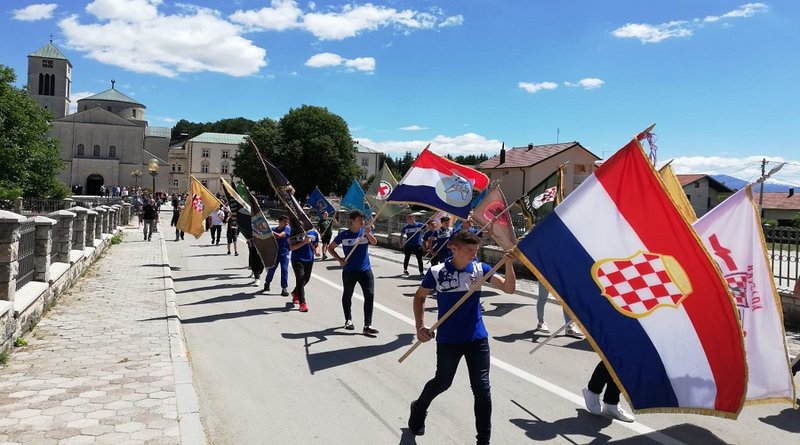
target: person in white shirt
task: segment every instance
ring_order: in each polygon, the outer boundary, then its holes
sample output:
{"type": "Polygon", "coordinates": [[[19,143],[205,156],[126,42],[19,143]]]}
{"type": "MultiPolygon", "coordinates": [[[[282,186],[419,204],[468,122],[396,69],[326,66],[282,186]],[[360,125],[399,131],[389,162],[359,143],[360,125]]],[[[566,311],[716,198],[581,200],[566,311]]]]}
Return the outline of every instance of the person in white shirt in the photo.
{"type": "Polygon", "coordinates": [[[222,229],[222,225],[225,219],[225,212],[221,207],[211,213],[211,226],[210,230],[211,234],[211,244],[219,244],[221,236],[222,229]]]}

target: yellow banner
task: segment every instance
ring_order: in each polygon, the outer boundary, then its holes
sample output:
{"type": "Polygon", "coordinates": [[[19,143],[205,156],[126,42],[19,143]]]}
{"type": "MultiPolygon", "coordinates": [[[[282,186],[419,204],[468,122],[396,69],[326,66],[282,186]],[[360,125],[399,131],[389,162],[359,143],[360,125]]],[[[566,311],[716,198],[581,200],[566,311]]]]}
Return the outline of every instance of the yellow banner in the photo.
{"type": "Polygon", "coordinates": [[[204,221],[212,212],[221,206],[221,202],[205,187],[194,177],[190,176],[191,180],[190,192],[184,207],[176,224],[177,229],[193,235],[198,239],[204,233],[204,221]]]}

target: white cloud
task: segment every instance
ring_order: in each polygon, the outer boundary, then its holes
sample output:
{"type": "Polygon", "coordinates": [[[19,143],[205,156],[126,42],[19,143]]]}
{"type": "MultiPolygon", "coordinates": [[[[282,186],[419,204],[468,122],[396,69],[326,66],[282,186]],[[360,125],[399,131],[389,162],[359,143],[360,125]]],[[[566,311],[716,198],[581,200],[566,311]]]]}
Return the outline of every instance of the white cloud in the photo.
{"type": "MultiPolygon", "coordinates": [[[[715,156],[707,157],[699,156],[679,157],[674,159],[671,164],[677,174],[708,174],[713,175],[722,174],[738,178],[746,181],[753,182],[761,176],[761,165],[762,159],[768,159],[767,170],[783,162],[788,162],[783,168],[767,181],[796,185],[800,184],[800,161],[791,161],[782,157],[764,156],[760,155],[740,158],[715,156]]],[[[664,164],[668,160],[664,160],[660,165],[664,164]]]]}
{"type": "Polygon", "coordinates": [[[584,78],[576,83],[570,82],[564,82],[565,85],[571,87],[576,87],[580,86],[586,89],[593,89],[600,88],[605,82],[598,78],[584,78]]]}
{"type": "Polygon", "coordinates": [[[638,39],[643,43],[657,43],[669,38],[678,37],[689,37],[694,32],[686,27],[687,22],[683,21],[675,21],[658,25],[640,24],[629,23],[617,29],[612,32],[615,37],[622,38],[633,38],[638,39]]]}
{"type": "Polygon", "coordinates": [[[24,8],[13,10],[13,17],[15,20],[26,21],[35,21],[53,18],[53,11],[57,8],[58,4],[33,4],[24,8]]]}
{"type": "MultiPolygon", "coordinates": [[[[719,22],[725,19],[742,18],[748,18],[768,10],[769,6],[763,3],[747,3],[734,10],[728,12],[720,16],[709,15],[702,19],[695,18],[690,21],[673,21],[657,25],[629,23],[619,28],[615,29],[612,33],[615,37],[624,38],[633,38],[638,39],[643,43],[657,43],[670,38],[677,37],[689,37],[693,35],[693,30],[701,27],[705,24],[710,24],[719,22]]],[[[724,27],[729,26],[728,22],[720,25],[724,27]]]]}
{"type": "Polygon", "coordinates": [[[498,153],[503,142],[493,139],[489,139],[484,136],[473,133],[467,133],[455,136],[438,135],[430,140],[421,140],[399,141],[395,140],[385,141],[376,141],[366,138],[354,137],[363,145],[394,156],[402,155],[407,151],[414,153],[420,153],[429,143],[431,150],[441,155],[464,155],[485,153],[491,155],[498,153]]]}
{"type": "Polygon", "coordinates": [[[86,10],[97,18],[97,23],[82,24],[75,14],[60,21],[59,25],[67,40],[67,46],[73,49],[86,52],[87,57],[106,64],[120,67],[137,72],[151,73],[172,78],[181,73],[210,71],[236,76],[252,75],[266,65],[266,51],[241,36],[242,28],[221,18],[216,11],[198,7],[181,14],[165,15],[156,10],[162,0],[96,0],[87,5],[86,10]]]}
{"type": "Polygon", "coordinates": [[[420,126],[418,125],[414,124],[409,126],[403,127],[401,127],[400,130],[407,131],[418,131],[430,129],[427,127],[420,126]]]}
{"type": "Polygon", "coordinates": [[[361,57],[353,59],[346,59],[335,53],[326,52],[313,55],[305,63],[305,65],[314,68],[320,68],[338,66],[343,66],[350,69],[365,72],[372,72],[375,68],[375,59],[372,57],[361,57]]]}
{"type": "Polygon", "coordinates": [[[535,93],[542,90],[553,90],[557,88],[559,84],[552,82],[542,82],[538,83],[524,82],[519,82],[518,87],[530,93],[535,93]]]}
{"type": "Polygon", "coordinates": [[[347,4],[336,10],[332,8],[324,12],[318,11],[314,2],[308,5],[309,12],[304,13],[295,0],[272,0],[271,6],[255,10],[238,10],[229,18],[234,22],[244,25],[252,30],[267,30],[280,31],[296,28],[304,29],[321,40],[340,40],[352,37],[367,31],[374,31],[380,28],[393,27],[405,33],[418,29],[432,29],[438,27],[458,26],[464,22],[461,15],[446,17],[441,9],[436,9],[432,12],[422,12],[409,9],[401,10],[368,3],[361,5],[347,4]]]}
{"type": "MultiPolygon", "coordinates": [[[[283,31],[301,26],[302,11],[298,6],[296,2],[292,0],[272,0],[271,7],[265,7],[258,10],[250,10],[246,11],[238,10],[229,17],[234,22],[239,23],[251,28],[274,31],[283,31]]],[[[311,5],[310,9],[315,9],[311,5]]]]}
{"type": "Polygon", "coordinates": [[[70,97],[69,114],[77,112],[77,101],[90,96],[98,94],[94,92],[74,92],[70,97]]]}

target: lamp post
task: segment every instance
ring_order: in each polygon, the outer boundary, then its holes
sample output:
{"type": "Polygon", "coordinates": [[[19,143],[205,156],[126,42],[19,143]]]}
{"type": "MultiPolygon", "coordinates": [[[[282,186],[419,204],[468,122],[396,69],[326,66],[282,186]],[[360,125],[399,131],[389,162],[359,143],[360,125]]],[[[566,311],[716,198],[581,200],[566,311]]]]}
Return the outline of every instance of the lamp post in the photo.
{"type": "MultiPolygon", "coordinates": [[[[152,199],[156,199],[156,189],[155,185],[156,177],[158,174],[159,167],[158,160],[154,158],[151,158],[148,163],[148,170],[152,177],[153,181],[152,196],[151,194],[152,199]]],[[[153,232],[158,232],[158,222],[157,220],[153,227],[153,232]]]]}
{"type": "Polygon", "coordinates": [[[142,173],[140,170],[135,170],[131,172],[131,176],[135,178],[135,187],[133,188],[137,189],[138,187],[138,180],[142,173]]]}

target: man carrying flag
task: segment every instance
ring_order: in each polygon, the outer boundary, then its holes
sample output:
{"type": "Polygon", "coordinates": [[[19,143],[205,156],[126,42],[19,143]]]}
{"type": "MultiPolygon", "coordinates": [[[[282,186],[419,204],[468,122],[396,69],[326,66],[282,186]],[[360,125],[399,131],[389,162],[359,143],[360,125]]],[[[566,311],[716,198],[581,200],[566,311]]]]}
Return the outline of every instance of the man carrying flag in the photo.
{"type": "Polygon", "coordinates": [[[317,226],[321,238],[322,248],[322,260],[327,259],[327,247],[331,240],[333,228],[333,220],[329,218],[330,213],[335,215],[335,209],[331,203],[326,199],[317,186],[308,199],[308,204],[316,210],[319,218],[317,226]]]}
{"type": "Polygon", "coordinates": [[[200,238],[204,231],[203,223],[210,214],[221,206],[221,202],[205,187],[193,176],[190,176],[190,190],[186,205],[177,222],[176,229],[194,235],[196,239],[200,238]]]}
{"type": "MultiPolygon", "coordinates": [[[[540,278],[580,324],[608,371],[606,382],[619,382],[634,410],[701,413],[736,419],[745,397],[747,375],[742,335],[729,291],[717,268],[691,228],[672,203],[638,142],[635,138],[600,167],[518,243],[514,253],[540,278]]],[[[590,388],[584,395],[590,412],[627,420],[618,406],[609,400],[601,408],[597,389],[590,388]]]]}

